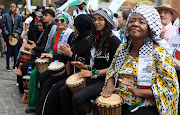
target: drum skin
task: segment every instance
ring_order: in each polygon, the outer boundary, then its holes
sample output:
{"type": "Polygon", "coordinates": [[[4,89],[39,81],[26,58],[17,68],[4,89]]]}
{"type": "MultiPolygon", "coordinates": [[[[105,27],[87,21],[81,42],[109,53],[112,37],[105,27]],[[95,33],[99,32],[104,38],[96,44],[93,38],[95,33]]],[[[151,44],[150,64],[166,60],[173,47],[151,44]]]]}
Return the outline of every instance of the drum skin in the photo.
{"type": "Polygon", "coordinates": [[[57,63],[50,64],[48,67],[48,71],[50,72],[51,77],[56,77],[60,76],[65,73],[65,67],[64,63],[61,62],[57,62],[57,63]]]}
{"type": "Polygon", "coordinates": [[[35,60],[36,68],[38,73],[41,73],[47,70],[50,62],[48,58],[42,58],[44,59],[39,58],[35,60]]]}
{"type": "Polygon", "coordinates": [[[121,105],[123,101],[123,100],[120,96],[116,94],[112,94],[111,96],[106,98],[101,96],[96,99],[96,103],[98,106],[99,115],[119,115],[123,114],[121,112],[121,105]],[[108,98],[110,99],[107,99],[108,98]]]}
{"type": "Polygon", "coordinates": [[[74,94],[86,87],[86,83],[85,78],[81,78],[76,74],[72,74],[74,75],[69,76],[66,81],[65,84],[66,82],[66,84],[69,88],[73,94],[74,94]]]}

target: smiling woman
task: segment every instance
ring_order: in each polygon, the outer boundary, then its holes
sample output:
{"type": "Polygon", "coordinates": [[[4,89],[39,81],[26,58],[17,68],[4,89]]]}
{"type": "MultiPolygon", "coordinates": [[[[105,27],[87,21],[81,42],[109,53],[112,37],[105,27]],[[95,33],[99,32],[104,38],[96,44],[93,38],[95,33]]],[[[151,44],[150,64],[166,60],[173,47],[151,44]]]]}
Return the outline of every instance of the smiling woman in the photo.
{"type": "Polygon", "coordinates": [[[169,49],[166,41],[159,38],[162,29],[160,17],[157,11],[153,7],[145,5],[139,4],[133,9],[126,23],[125,32],[124,44],[121,44],[117,50],[114,58],[108,71],[106,75],[106,86],[101,94],[101,95],[105,97],[109,97],[114,92],[119,91],[120,96],[124,99],[122,109],[122,115],[153,115],[172,114],[174,115],[178,113],[178,99],[179,87],[175,70],[169,52],[168,54],[169,49]],[[118,85],[118,88],[113,87],[118,85]],[[171,85],[173,87],[167,87],[171,85]]]}

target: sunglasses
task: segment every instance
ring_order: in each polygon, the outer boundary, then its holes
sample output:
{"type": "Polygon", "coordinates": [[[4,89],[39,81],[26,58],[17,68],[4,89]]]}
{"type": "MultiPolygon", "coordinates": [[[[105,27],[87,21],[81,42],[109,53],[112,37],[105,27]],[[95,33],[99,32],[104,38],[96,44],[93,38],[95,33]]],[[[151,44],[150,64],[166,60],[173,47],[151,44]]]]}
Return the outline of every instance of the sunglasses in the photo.
{"type": "Polygon", "coordinates": [[[58,23],[60,21],[62,24],[65,20],[64,19],[60,19],[59,21],[59,19],[55,19],[55,22],[58,23]]]}

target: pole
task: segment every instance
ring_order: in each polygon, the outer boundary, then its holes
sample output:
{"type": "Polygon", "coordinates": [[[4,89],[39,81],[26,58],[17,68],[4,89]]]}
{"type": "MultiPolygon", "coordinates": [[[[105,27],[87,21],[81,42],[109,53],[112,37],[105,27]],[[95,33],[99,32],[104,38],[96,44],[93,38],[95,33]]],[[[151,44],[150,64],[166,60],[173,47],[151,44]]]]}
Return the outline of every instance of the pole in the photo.
{"type": "Polygon", "coordinates": [[[162,4],[162,0],[156,0],[156,6],[160,6],[162,4]]]}

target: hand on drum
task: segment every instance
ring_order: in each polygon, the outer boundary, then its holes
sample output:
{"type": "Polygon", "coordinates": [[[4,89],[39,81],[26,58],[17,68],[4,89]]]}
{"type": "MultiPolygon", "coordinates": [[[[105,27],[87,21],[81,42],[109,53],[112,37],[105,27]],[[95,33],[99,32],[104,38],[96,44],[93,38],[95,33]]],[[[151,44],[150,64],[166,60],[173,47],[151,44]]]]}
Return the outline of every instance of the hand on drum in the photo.
{"type": "Polygon", "coordinates": [[[80,70],[82,71],[78,73],[77,72],[78,76],[85,78],[83,77],[91,77],[93,75],[92,71],[86,70],[80,70]]]}
{"type": "Polygon", "coordinates": [[[11,35],[7,38],[11,41],[12,40],[12,36],[11,35]]]}
{"type": "Polygon", "coordinates": [[[66,46],[64,45],[60,45],[60,47],[59,48],[61,53],[66,56],[71,57],[72,57],[72,52],[70,47],[69,44],[66,44],[66,46]]]}
{"type": "Polygon", "coordinates": [[[26,44],[25,47],[26,48],[30,50],[34,49],[32,48],[34,47],[29,44],[26,44]]]}
{"type": "Polygon", "coordinates": [[[75,61],[70,63],[80,69],[85,69],[86,67],[82,62],[78,61],[75,61]]]}
{"type": "Polygon", "coordinates": [[[110,97],[112,93],[119,91],[120,91],[120,88],[116,88],[115,89],[114,84],[107,84],[106,88],[99,94],[102,95],[104,97],[110,97]]]}
{"type": "Polygon", "coordinates": [[[53,55],[52,54],[42,53],[40,58],[53,58],[53,55]]]}
{"type": "Polygon", "coordinates": [[[137,97],[138,95],[138,89],[134,87],[135,86],[131,83],[125,78],[123,79],[119,79],[119,83],[120,82],[123,84],[127,85],[128,90],[132,93],[133,96],[137,97]]]}
{"type": "Polygon", "coordinates": [[[32,42],[32,46],[35,47],[36,47],[36,43],[34,41],[28,40],[31,44],[32,42]]]}

